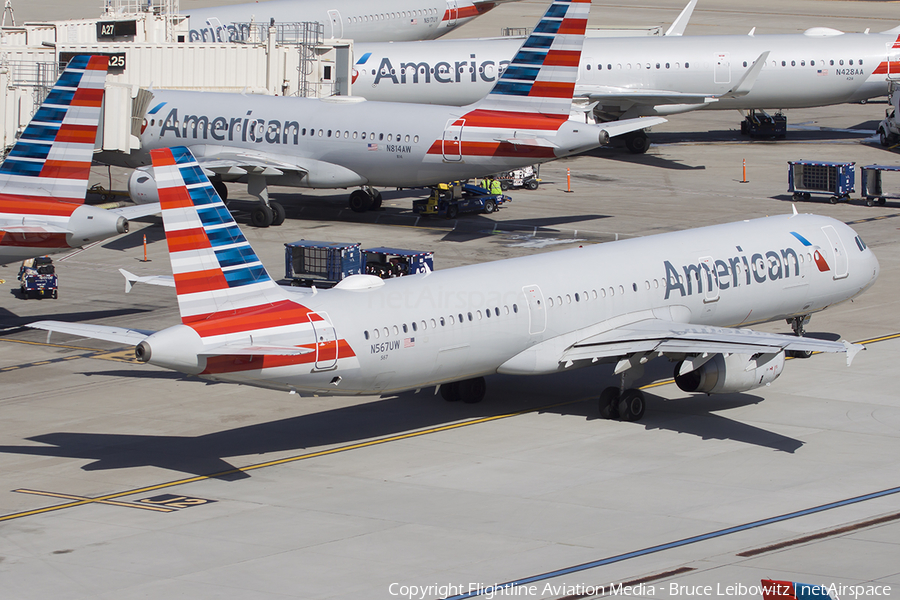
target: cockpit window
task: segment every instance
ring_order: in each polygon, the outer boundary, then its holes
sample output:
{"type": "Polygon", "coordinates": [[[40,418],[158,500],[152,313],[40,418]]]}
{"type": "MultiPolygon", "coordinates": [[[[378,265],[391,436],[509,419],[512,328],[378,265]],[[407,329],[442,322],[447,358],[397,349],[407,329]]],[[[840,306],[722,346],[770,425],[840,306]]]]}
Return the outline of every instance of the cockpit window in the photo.
{"type": "Polygon", "coordinates": [[[867,247],[867,246],[860,236],[856,236],[855,239],[857,245],[860,250],[860,251],[864,251],[867,247]]]}

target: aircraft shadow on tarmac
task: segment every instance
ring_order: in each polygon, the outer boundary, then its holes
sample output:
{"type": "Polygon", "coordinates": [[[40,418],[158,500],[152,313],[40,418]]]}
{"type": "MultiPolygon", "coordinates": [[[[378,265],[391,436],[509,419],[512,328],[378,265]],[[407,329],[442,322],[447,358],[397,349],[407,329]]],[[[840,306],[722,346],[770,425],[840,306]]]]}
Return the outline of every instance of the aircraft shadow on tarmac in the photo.
{"type": "MultiPolygon", "coordinates": [[[[612,377],[598,383],[596,370],[592,376],[572,378],[570,373],[528,378],[504,376],[490,376],[488,397],[482,404],[447,403],[429,389],[417,395],[410,392],[344,407],[195,436],[181,436],[56,432],[29,437],[28,441],[43,445],[0,446],[0,453],[58,457],[93,461],[80,468],[90,472],[148,466],[225,480],[243,479],[251,476],[228,462],[228,458],[254,456],[254,463],[279,458],[272,453],[295,453],[403,434],[469,420],[535,410],[549,417],[553,414],[597,419],[598,435],[607,435],[621,427],[643,426],[647,431],[666,430],[693,435],[703,440],[726,439],[786,452],[794,452],[803,442],[722,416],[713,412],[758,403],[762,398],[741,394],[710,397],[696,396],[670,402],[647,393],[648,409],[643,420],[637,423],[602,421],[597,417],[593,393],[599,383],[611,384],[612,377]]],[[[92,374],[119,377],[126,373],[116,370],[92,374]]],[[[162,372],[161,377],[179,378],[178,374],[162,372]]],[[[153,378],[158,371],[142,373],[153,378]]]]}
{"type": "Polygon", "coordinates": [[[150,222],[151,226],[142,228],[131,232],[127,234],[113,238],[102,245],[102,248],[111,250],[122,251],[130,250],[143,246],[144,234],[148,244],[161,241],[165,241],[165,234],[160,217],[141,218],[142,222],[150,222]]]}

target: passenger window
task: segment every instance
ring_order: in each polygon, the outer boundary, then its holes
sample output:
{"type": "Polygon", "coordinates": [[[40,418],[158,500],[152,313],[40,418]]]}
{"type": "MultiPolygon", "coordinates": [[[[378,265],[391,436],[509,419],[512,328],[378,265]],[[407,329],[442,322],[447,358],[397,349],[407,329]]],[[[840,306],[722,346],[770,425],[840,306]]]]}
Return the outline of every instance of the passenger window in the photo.
{"type": "Polygon", "coordinates": [[[548,297],[548,303],[550,307],[552,307],[554,306],[554,302],[552,296],[550,297],[548,297]]]}
{"type": "Polygon", "coordinates": [[[365,332],[364,330],[364,337],[367,341],[369,338],[369,333],[367,329],[365,332]]]}
{"type": "Polygon", "coordinates": [[[393,331],[394,335],[398,335],[399,334],[399,330],[398,326],[394,325],[393,327],[393,331]]]}
{"type": "Polygon", "coordinates": [[[416,322],[412,321],[414,322],[411,323],[412,329],[414,332],[417,331],[417,326],[416,322]]]}
{"type": "Polygon", "coordinates": [[[517,304],[513,304],[513,312],[516,313],[518,312],[517,304]]]}
{"type": "Polygon", "coordinates": [[[407,324],[404,323],[402,326],[402,329],[404,333],[406,333],[408,332],[408,328],[407,324]]]}
{"type": "Polygon", "coordinates": [[[499,307],[495,307],[494,312],[495,312],[495,316],[500,316],[500,311],[499,307]]]}
{"type": "Polygon", "coordinates": [[[468,312],[467,314],[469,322],[473,321],[473,316],[471,312],[468,312]]]}

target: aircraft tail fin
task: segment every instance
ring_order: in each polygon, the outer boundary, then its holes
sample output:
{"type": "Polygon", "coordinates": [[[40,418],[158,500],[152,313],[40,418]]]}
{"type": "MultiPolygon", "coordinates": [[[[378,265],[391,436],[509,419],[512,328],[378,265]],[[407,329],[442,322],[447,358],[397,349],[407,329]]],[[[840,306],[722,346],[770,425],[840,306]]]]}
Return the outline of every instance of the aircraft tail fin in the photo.
{"type": "Polygon", "coordinates": [[[294,304],[287,300],[287,295],[270,276],[190,151],[184,147],[153,149],[150,154],[158,187],[164,225],[182,322],[188,325],[225,319],[232,319],[232,327],[248,329],[265,325],[249,322],[254,311],[266,312],[276,304],[294,304]]]}
{"type": "Polygon", "coordinates": [[[478,110],[521,113],[538,113],[549,116],[569,118],[590,7],[590,0],[554,0],[532,33],[523,44],[509,65],[503,72],[491,92],[482,100],[474,105],[478,110]]]}
{"type": "Polygon", "coordinates": [[[84,202],[100,117],[109,57],[78,55],[72,59],[0,167],[0,193],[20,200],[52,199],[78,203],[84,202]]]}

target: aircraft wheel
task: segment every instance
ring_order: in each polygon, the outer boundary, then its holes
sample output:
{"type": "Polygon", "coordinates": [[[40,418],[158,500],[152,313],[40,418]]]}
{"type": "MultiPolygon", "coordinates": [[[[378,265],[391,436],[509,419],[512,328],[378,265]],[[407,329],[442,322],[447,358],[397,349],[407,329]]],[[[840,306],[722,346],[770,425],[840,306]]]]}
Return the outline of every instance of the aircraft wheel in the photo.
{"type": "Polygon", "coordinates": [[[367,212],[373,205],[373,198],[365,190],[356,190],[349,196],[349,205],[352,211],[359,213],[367,212]]]}
{"type": "Polygon", "coordinates": [[[802,197],[803,201],[810,201],[811,197],[811,194],[808,192],[804,192],[803,194],[802,192],[802,197]]]}
{"type": "Polygon", "coordinates": [[[495,212],[496,206],[493,200],[486,200],[485,203],[484,208],[484,212],[488,214],[495,212]]]}
{"type": "Polygon", "coordinates": [[[877,202],[879,206],[885,206],[886,204],[886,198],[882,197],[880,197],[877,202]]]}
{"type": "Polygon", "coordinates": [[[793,357],[793,358],[804,359],[810,358],[814,353],[811,351],[803,351],[796,350],[792,351],[788,351],[787,355],[793,357]]]}
{"type": "Polygon", "coordinates": [[[599,414],[602,419],[614,419],[618,418],[618,412],[619,390],[617,387],[606,387],[601,393],[599,399],[599,414]]]}
{"type": "Polygon", "coordinates": [[[228,195],[228,189],[224,182],[219,180],[211,182],[216,192],[220,198],[223,202],[227,201],[228,195]]]}
{"type": "Polygon", "coordinates": [[[274,216],[273,218],[272,225],[278,226],[282,225],[285,220],[285,211],[283,206],[279,202],[269,201],[269,206],[272,211],[274,216]]]}
{"type": "Polygon", "coordinates": [[[459,382],[450,382],[452,383],[443,384],[440,389],[441,396],[445,401],[452,402],[460,401],[460,395],[459,382]]]}
{"type": "Polygon", "coordinates": [[[447,218],[450,219],[454,219],[458,217],[459,211],[458,206],[453,205],[447,208],[447,218]]]}
{"type": "Polygon", "coordinates": [[[486,383],[484,377],[478,377],[459,382],[458,387],[460,399],[464,402],[472,404],[481,402],[485,396],[486,388],[486,383]]]}
{"type": "Polygon", "coordinates": [[[271,225],[274,219],[274,213],[268,206],[260,205],[251,210],[251,224],[255,227],[267,227],[271,225]]]}
{"type": "Polygon", "coordinates": [[[643,416],[645,411],[645,401],[643,393],[637,389],[628,389],[622,395],[618,403],[618,410],[620,419],[631,422],[640,420],[643,416]]]}
{"type": "Polygon", "coordinates": [[[538,182],[534,180],[531,180],[526,183],[525,187],[529,190],[533,191],[538,189],[539,186],[538,182]]]}
{"type": "Polygon", "coordinates": [[[636,154],[641,154],[646,152],[649,148],[650,144],[648,136],[644,131],[642,130],[626,135],[625,140],[625,145],[629,152],[636,154]]]}

